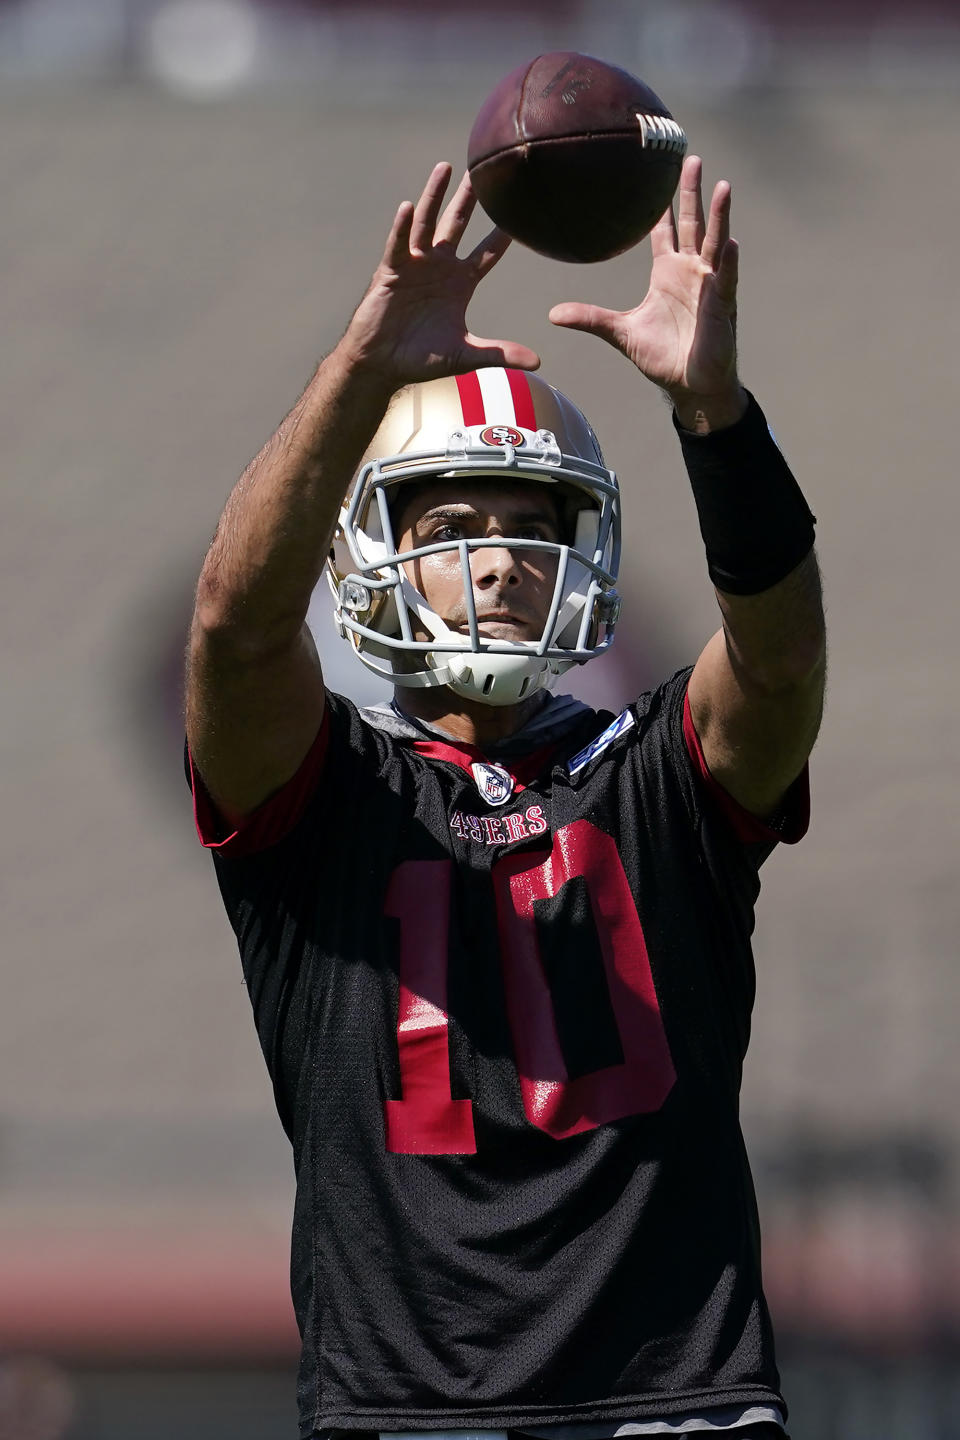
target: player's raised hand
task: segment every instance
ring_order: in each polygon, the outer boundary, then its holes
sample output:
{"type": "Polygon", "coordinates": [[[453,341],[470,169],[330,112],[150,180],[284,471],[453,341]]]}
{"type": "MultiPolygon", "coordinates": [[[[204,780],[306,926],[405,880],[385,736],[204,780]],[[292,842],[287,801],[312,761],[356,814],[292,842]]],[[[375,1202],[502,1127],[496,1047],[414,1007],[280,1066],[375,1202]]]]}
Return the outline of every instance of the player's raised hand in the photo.
{"type": "Polygon", "coordinates": [[[501,230],[495,228],[464,258],[456,254],[477,202],[467,174],[444,209],[444,200],[452,173],[449,163],[436,164],[416,205],[404,201],[396,213],[382,259],[343,339],[350,354],[359,362],[387,378],[397,388],[407,383],[465,372],[478,367],[499,365],[535,370],[541,362],[534,351],[516,342],[480,338],[467,331],[466,310],[479,282],[490,272],[508,248],[511,239],[501,230]]]}
{"type": "Polygon", "coordinates": [[[559,304],[549,312],[553,324],[594,333],[619,349],[652,381],[665,389],[675,399],[721,400],[737,392],[736,357],[736,302],[738,271],[738,246],[730,236],[731,188],[725,180],[715,185],[708,217],[704,216],[701,185],[702,163],[698,156],[689,156],[682,169],[676,219],[671,205],[651,234],[653,261],[649,290],[639,307],[621,312],[575,302],[559,304]]]}

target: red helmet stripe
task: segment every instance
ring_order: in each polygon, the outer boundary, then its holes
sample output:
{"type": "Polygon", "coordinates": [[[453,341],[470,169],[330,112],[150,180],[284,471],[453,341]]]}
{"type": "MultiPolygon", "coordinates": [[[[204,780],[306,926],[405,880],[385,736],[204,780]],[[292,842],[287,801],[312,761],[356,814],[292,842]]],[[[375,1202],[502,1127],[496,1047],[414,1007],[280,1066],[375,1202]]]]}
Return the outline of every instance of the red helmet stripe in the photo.
{"type": "Polygon", "coordinates": [[[463,415],[463,423],[467,426],[481,425],[485,423],[486,417],[479,378],[475,372],[455,376],[463,415]]]}
{"type": "Polygon", "coordinates": [[[533,397],[526,372],[508,368],[505,372],[508,381],[514,405],[516,424],[521,428],[533,431],[538,429],[535,413],[533,397]]]}

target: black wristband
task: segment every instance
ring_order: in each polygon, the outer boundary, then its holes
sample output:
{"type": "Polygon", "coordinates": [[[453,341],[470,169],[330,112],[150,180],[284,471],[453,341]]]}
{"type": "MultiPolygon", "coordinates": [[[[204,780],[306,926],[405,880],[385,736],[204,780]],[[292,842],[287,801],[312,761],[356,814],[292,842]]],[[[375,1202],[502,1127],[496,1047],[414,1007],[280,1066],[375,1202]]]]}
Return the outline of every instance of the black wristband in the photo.
{"type": "Polygon", "coordinates": [[[813,547],[815,518],[770,431],[760,406],[750,394],[747,411],[735,425],[702,436],[683,429],[673,415],[697,508],[711,579],[718,590],[737,595],[759,594],[787,576],[813,547]]]}

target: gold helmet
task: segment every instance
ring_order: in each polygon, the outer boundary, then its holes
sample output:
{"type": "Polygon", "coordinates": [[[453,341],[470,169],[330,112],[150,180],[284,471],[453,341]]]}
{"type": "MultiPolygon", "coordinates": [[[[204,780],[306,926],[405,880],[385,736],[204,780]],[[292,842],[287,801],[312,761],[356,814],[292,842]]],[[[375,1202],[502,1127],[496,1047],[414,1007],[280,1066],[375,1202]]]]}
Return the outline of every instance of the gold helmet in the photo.
{"type": "Polygon", "coordinates": [[[412,384],[395,396],[346,494],[326,571],[335,598],[337,627],[365,666],[400,686],[448,685],[462,696],[492,704],[514,704],[552,682],[555,676],[604,652],[612,642],[619,606],[616,585],[620,552],[619,490],[615,474],[606,468],[594,432],[576,405],[538,376],[515,370],[487,368],[465,375],[412,384]],[[391,518],[398,487],[438,479],[506,478],[548,485],[571,524],[558,541],[523,539],[459,539],[398,553],[391,518]],[[557,558],[557,577],[547,620],[538,641],[496,640],[479,635],[468,552],[489,544],[548,551],[557,558]],[[445,550],[459,553],[470,634],[450,630],[408,578],[403,562],[445,550]]]}

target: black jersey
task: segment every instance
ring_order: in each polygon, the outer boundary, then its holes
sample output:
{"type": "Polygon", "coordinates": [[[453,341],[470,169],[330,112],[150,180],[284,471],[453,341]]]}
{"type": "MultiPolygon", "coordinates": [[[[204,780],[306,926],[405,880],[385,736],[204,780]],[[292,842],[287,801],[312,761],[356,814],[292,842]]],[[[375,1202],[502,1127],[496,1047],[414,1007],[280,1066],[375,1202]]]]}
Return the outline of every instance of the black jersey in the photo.
{"type": "Polygon", "coordinates": [[[302,1429],[498,1428],[682,1414],[703,1405],[782,1401],[761,1280],[757,1212],[738,1120],[738,1095],[755,988],[750,942],[760,862],[781,836],[740,813],[709,780],[685,705],[687,670],[617,717],[587,713],[559,745],[503,767],[452,741],[402,741],[370,725],[349,701],[330,695],[323,729],[299,776],[241,833],[213,845],[224,902],[237,935],[259,1035],[297,1167],[291,1282],[303,1343],[299,1391],[302,1429]]]}

